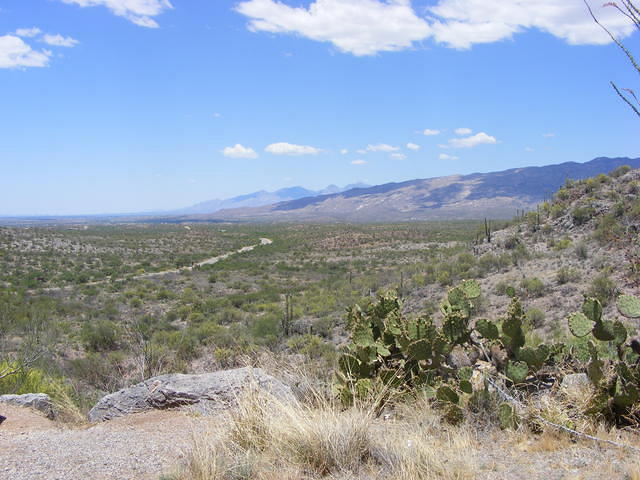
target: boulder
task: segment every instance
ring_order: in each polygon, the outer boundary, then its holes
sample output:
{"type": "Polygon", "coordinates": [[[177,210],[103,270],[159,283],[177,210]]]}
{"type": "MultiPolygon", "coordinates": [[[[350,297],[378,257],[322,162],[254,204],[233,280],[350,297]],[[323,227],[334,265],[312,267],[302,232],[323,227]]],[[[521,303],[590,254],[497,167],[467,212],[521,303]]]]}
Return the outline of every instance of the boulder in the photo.
{"type": "Polygon", "coordinates": [[[265,391],[282,401],[294,401],[291,388],[258,368],[245,367],[237,369],[201,374],[168,374],[154,377],[133,386],[105,396],[89,411],[88,418],[91,422],[108,420],[128,414],[142,412],[154,409],[165,409],[189,406],[204,414],[228,408],[236,404],[239,396],[248,388],[257,388],[265,391]]]}
{"type": "Polygon", "coordinates": [[[570,394],[579,394],[583,390],[590,387],[591,383],[589,379],[585,373],[575,373],[573,374],[569,374],[564,377],[561,383],[561,389],[570,394]]]}
{"type": "Polygon", "coordinates": [[[30,394],[13,395],[15,394],[0,395],[0,403],[4,403],[20,407],[28,407],[43,412],[47,417],[51,419],[55,418],[55,411],[49,395],[42,393],[28,393],[30,394]]]}

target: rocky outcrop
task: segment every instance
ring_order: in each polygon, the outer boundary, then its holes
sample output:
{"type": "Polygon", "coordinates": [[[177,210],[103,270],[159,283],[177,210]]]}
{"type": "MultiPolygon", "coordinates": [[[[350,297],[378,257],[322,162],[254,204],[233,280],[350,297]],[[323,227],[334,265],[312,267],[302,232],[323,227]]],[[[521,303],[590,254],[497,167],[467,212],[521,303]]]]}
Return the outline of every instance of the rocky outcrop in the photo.
{"type": "Polygon", "coordinates": [[[128,414],[157,409],[165,409],[190,406],[203,413],[225,409],[236,404],[238,397],[248,388],[257,388],[268,392],[280,400],[289,401],[295,399],[289,387],[260,369],[246,367],[238,369],[202,374],[170,374],[154,377],[133,386],[105,396],[90,410],[88,417],[91,422],[108,420],[128,414]]]}
{"type": "Polygon", "coordinates": [[[51,419],[55,418],[55,411],[51,399],[47,394],[39,393],[28,393],[30,394],[12,395],[11,394],[5,395],[0,395],[0,403],[4,403],[21,407],[28,407],[43,412],[47,417],[51,419]]]}

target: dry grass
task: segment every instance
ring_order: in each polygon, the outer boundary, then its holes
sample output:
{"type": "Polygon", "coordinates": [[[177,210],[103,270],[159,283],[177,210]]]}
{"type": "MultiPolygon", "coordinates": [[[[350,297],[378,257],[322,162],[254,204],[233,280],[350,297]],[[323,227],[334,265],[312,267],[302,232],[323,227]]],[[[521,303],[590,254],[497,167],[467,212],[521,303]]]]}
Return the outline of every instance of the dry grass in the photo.
{"type": "Polygon", "coordinates": [[[375,416],[373,408],[361,405],[348,409],[342,409],[331,401],[309,405],[294,403],[285,404],[254,391],[240,399],[239,407],[228,416],[228,420],[217,424],[207,435],[195,438],[181,471],[174,477],[178,480],[303,479],[334,478],[346,480],[355,478],[415,480],[422,479],[460,479],[473,478],[474,456],[468,454],[474,443],[472,434],[464,428],[440,427],[436,415],[425,401],[418,401],[390,421],[375,416]]]}

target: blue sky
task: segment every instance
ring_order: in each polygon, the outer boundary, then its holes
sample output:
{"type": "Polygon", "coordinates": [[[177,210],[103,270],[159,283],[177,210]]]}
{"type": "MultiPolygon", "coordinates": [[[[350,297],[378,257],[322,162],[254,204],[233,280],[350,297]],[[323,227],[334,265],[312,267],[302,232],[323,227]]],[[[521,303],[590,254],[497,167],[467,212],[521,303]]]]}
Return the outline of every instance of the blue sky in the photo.
{"type": "MultiPolygon", "coordinates": [[[[639,156],[640,121],[616,96],[607,83],[614,79],[621,87],[637,88],[639,79],[620,50],[593,23],[581,0],[432,0],[281,0],[0,0],[0,215],[113,213],[177,208],[213,198],[224,198],[261,189],[271,190],[294,185],[314,188],[358,182],[376,183],[591,159],[598,156],[639,156]]],[[[594,12],[639,56],[640,36],[618,12],[594,2],[594,12]]]]}

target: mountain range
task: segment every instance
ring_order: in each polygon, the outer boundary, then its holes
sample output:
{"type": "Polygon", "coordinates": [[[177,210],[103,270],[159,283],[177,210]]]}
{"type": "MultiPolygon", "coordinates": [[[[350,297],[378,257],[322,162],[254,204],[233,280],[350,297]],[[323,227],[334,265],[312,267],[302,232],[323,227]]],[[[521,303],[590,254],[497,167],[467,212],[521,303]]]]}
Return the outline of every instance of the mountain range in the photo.
{"type": "Polygon", "coordinates": [[[202,214],[213,213],[220,210],[253,207],[257,207],[304,198],[338,193],[350,190],[356,188],[366,188],[370,186],[363,183],[358,183],[340,187],[332,184],[321,190],[316,191],[307,189],[300,186],[289,187],[270,192],[263,190],[227,199],[214,199],[202,202],[192,206],[169,212],[163,214],[177,215],[202,214]]]}
{"type": "MultiPolygon", "coordinates": [[[[373,222],[489,218],[512,218],[518,210],[530,210],[549,197],[569,179],[582,179],[608,172],[622,165],[640,168],[640,158],[616,158],[600,157],[585,163],[567,162],[555,165],[517,168],[496,172],[419,179],[373,186],[357,186],[340,192],[307,194],[308,190],[299,187],[271,193],[256,192],[253,199],[236,198],[228,201],[241,208],[227,208],[223,207],[212,213],[179,215],[175,220],[184,221],[246,221],[373,222]],[[263,205],[253,206],[247,203],[266,201],[279,195],[299,195],[298,197],[263,205]]],[[[191,207],[203,209],[207,202],[191,207]]]]}

